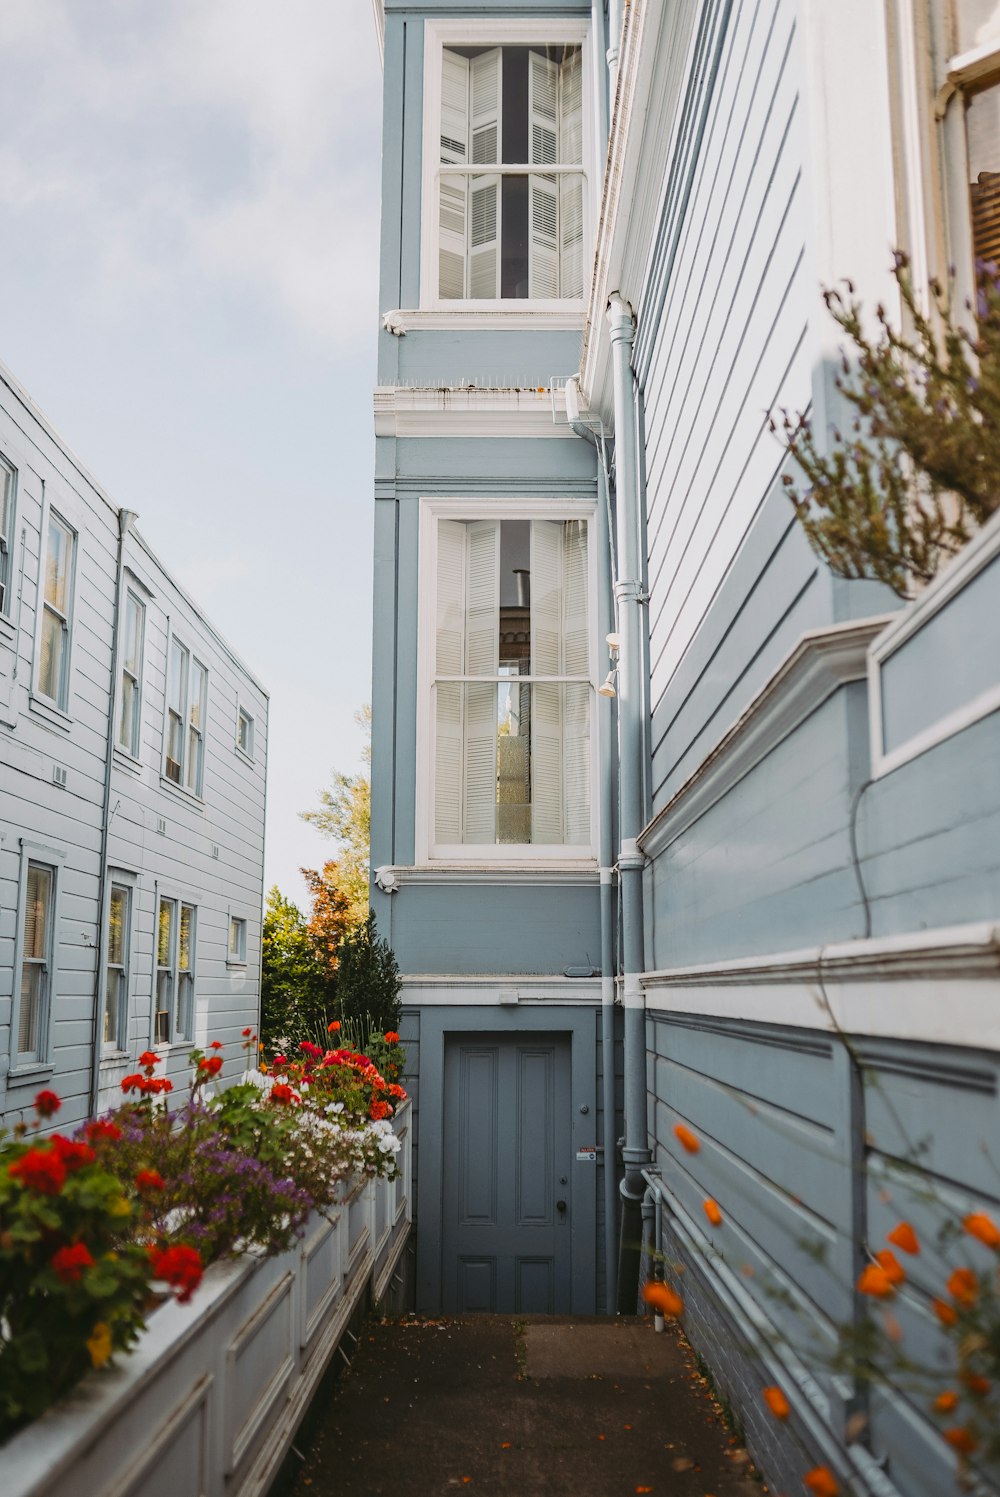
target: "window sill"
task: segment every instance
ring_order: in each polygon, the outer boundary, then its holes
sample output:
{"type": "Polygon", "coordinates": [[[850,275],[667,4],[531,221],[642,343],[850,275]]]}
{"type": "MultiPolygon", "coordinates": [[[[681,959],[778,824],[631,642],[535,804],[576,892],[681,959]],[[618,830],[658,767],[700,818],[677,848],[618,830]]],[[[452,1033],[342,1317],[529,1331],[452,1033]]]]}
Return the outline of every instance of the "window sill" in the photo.
{"type": "Polygon", "coordinates": [[[73,720],[68,714],[54,703],[38,696],[32,692],[29,696],[29,710],[41,720],[50,726],[67,733],[71,732],[73,725],[73,720]]]}
{"type": "Polygon", "coordinates": [[[0,614],[0,640],[9,645],[12,645],[16,637],[16,626],[6,615],[0,614]]]}
{"type": "Polygon", "coordinates": [[[234,752],[238,758],[248,765],[252,766],[255,762],[253,754],[243,750],[238,744],[234,744],[234,752]]]}
{"type": "Polygon", "coordinates": [[[596,887],[601,876],[597,861],[594,857],[562,861],[470,863],[440,860],[417,865],[387,868],[378,870],[381,875],[392,874],[397,888],[407,885],[478,885],[493,886],[506,884],[511,886],[554,885],[565,887],[577,885],[596,887]]]}
{"type": "Polygon", "coordinates": [[[246,971],[248,964],[246,960],[232,959],[228,959],[226,963],[227,969],[233,970],[246,971]]]}
{"type": "Polygon", "coordinates": [[[204,799],[192,791],[178,784],[161,773],[159,780],[161,788],[177,798],[181,802],[188,805],[193,809],[204,812],[205,806],[204,799]]]}
{"type": "Polygon", "coordinates": [[[31,1085],[41,1080],[52,1076],[54,1072],[54,1063],[50,1061],[30,1062],[12,1066],[8,1074],[8,1086],[31,1085]]]}
{"type": "Polygon", "coordinates": [[[431,331],[492,328],[515,330],[582,331],[587,320],[584,302],[575,300],[565,302],[540,303],[537,310],[531,310],[526,302],[508,304],[509,310],[495,303],[462,302],[447,306],[430,305],[414,309],[394,309],[383,314],[383,328],[397,337],[412,331],[431,331]]]}
{"type": "Polygon", "coordinates": [[[142,770],[142,764],[141,760],[122,747],[116,744],[113,749],[115,765],[137,776],[142,770]]]}

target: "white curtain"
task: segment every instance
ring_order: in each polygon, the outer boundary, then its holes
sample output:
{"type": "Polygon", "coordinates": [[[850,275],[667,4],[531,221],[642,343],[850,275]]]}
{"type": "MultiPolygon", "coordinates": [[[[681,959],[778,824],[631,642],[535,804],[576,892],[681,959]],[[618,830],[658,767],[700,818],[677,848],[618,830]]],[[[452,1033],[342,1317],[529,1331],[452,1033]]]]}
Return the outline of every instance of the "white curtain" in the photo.
{"type": "MultiPolygon", "coordinates": [[[[533,689],[532,732],[532,843],[583,845],[590,843],[590,686],[582,683],[538,684],[533,689]]],[[[585,521],[533,521],[531,527],[531,626],[533,675],[589,675],[589,648],[587,618],[587,542],[585,521]]]]}

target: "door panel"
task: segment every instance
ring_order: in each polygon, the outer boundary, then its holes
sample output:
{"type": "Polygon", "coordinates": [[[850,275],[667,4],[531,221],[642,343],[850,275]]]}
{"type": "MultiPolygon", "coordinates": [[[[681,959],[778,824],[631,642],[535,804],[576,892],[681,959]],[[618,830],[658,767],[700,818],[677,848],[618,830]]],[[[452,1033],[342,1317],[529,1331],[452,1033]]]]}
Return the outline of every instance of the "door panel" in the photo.
{"type": "Polygon", "coordinates": [[[443,1309],[447,1312],[566,1313],[570,1310],[571,1218],[570,1040],[567,1034],[457,1035],[446,1040],[442,1203],[443,1309]]]}

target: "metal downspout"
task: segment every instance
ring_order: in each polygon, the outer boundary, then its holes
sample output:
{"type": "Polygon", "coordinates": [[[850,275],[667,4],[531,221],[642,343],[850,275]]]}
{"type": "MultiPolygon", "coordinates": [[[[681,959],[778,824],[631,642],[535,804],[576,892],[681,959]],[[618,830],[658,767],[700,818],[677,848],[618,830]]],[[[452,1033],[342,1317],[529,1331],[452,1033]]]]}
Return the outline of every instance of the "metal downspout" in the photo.
{"type": "Polygon", "coordinates": [[[619,576],[615,586],[621,643],[618,683],[619,752],[619,874],[621,883],[624,1029],[624,1178],[621,1184],[622,1210],[618,1282],[618,1313],[636,1312],[642,1235],[641,1205],[646,1186],[641,1170],[649,1163],[646,1122],[645,1017],[640,980],[643,964],[643,859],[636,842],[642,826],[642,714],[644,702],[641,609],[644,603],[639,552],[639,487],[635,395],[630,357],[636,329],[630,306],[617,294],[610,298],[608,317],[612,353],[616,458],[616,521],[619,576]]]}
{"type": "MultiPolygon", "coordinates": [[[[612,1316],[617,1310],[617,1226],[615,1066],[615,914],[616,904],[613,867],[614,785],[612,717],[609,701],[608,710],[598,712],[599,758],[601,769],[601,807],[599,853],[601,961],[601,1010],[605,1285],[605,1311],[612,1316]]],[[[606,453],[602,427],[593,430],[579,418],[579,374],[566,381],[566,414],[571,431],[596,448],[599,521],[608,564],[603,570],[599,601],[599,618],[602,637],[617,627],[614,591],[615,569],[606,453]]]]}
{"type": "Polygon", "coordinates": [[[100,1065],[102,1044],[103,976],[106,965],[109,934],[106,908],[108,885],[108,857],[111,811],[110,806],[114,757],[116,705],[121,649],[119,622],[124,563],[124,546],[128,532],[137,516],[135,510],[121,509],[118,515],[119,533],[118,537],[113,615],[113,628],[107,740],[103,791],[98,900],[99,931],[94,993],[88,1117],[96,1117],[100,1087],[100,1065]]]}

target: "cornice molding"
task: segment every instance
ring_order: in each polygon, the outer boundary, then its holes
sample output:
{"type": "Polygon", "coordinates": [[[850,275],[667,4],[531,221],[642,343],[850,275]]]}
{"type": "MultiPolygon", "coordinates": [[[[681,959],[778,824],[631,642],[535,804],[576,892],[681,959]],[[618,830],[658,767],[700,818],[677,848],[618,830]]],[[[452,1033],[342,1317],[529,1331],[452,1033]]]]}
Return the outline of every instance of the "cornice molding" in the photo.
{"type": "Polygon", "coordinates": [[[490,388],[469,385],[456,387],[414,387],[380,386],[374,390],[375,433],[377,437],[533,437],[565,439],[571,436],[565,418],[565,402],[562,390],[520,387],[490,388]]]}
{"type": "Polygon", "coordinates": [[[647,857],[654,857],[711,808],[842,685],[866,678],[868,647],[895,616],[885,615],[805,633],[778,669],[705,760],[640,834],[638,844],[647,857]]]}

